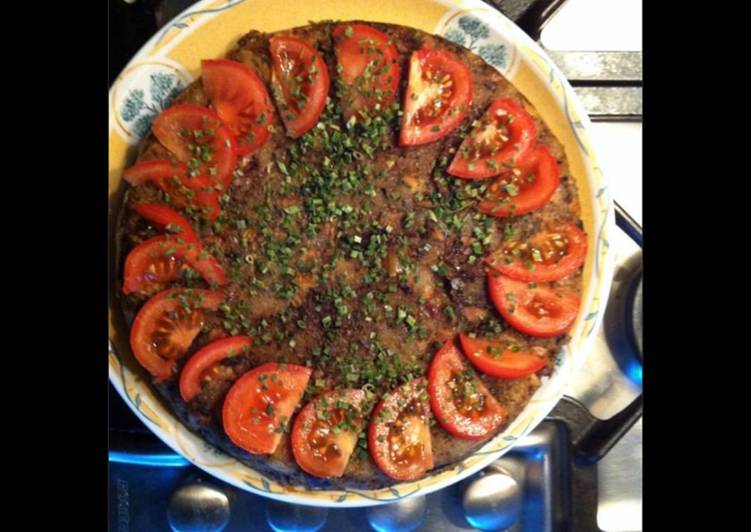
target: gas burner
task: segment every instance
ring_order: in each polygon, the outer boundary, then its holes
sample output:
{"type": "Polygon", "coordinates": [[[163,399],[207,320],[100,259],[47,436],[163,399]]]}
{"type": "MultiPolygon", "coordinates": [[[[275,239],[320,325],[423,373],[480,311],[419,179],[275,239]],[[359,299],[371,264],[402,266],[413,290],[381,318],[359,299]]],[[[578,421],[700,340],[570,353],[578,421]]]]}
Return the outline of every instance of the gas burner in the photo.
{"type": "Polygon", "coordinates": [[[303,532],[316,532],[322,529],[327,522],[328,512],[328,508],[298,505],[294,505],[269,499],[266,503],[266,519],[269,526],[276,532],[284,532],[288,531],[303,532]]]}
{"type": "Polygon", "coordinates": [[[481,530],[506,530],[516,524],[522,513],[522,506],[523,498],[520,485],[512,474],[496,462],[485,469],[479,477],[471,481],[464,490],[462,504],[466,520],[473,526],[481,530]]]}
{"type": "Polygon", "coordinates": [[[219,532],[225,529],[230,520],[230,505],[228,496],[219,488],[211,484],[200,482],[195,482],[181,486],[175,491],[170,501],[167,512],[167,517],[169,524],[174,532],[202,531],[207,532],[219,532]]]}
{"type": "Polygon", "coordinates": [[[391,504],[371,507],[366,510],[366,517],[371,527],[378,532],[411,532],[416,530],[424,524],[426,519],[428,506],[426,496],[416,496],[391,504]]]}

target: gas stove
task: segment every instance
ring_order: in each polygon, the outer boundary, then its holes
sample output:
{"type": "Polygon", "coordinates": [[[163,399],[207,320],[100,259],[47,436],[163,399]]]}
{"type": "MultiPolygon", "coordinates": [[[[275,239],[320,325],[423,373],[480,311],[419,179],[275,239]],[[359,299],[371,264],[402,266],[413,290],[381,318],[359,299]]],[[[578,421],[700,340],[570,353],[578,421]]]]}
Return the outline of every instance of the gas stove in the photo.
{"type": "MultiPolygon", "coordinates": [[[[109,530],[115,531],[279,531],[283,530],[360,531],[430,531],[507,530],[516,532],[579,531],[635,532],[642,530],[642,433],[641,412],[642,367],[641,312],[642,291],[641,230],[641,54],[618,44],[605,53],[581,45],[581,34],[598,21],[589,19],[582,13],[627,5],[640,9],[639,0],[485,0],[514,20],[546,49],[579,94],[594,123],[590,132],[616,201],[616,219],[619,229],[609,243],[616,253],[616,268],[607,311],[586,363],[549,417],[501,458],[465,481],[423,497],[409,498],[393,504],[362,509],[329,509],[285,504],[236,489],[205,474],[174,453],[147,430],[110,386],[109,530]]],[[[112,0],[112,15],[123,28],[132,24],[143,31],[142,42],[191,2],[180,1],[112,0]]],[[[122,65],[113,60],[114,75],[136,49],[123,51],[122,65]]],[[[133,34],[128,42],[140,46],[133,34]]]]}

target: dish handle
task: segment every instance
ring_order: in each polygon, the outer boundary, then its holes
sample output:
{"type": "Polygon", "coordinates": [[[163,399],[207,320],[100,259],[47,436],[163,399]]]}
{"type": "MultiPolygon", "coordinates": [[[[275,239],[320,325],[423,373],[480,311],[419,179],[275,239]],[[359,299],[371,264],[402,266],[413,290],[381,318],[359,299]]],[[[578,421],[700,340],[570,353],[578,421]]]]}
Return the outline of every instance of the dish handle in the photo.
{"type": "Polygon", "coordinates": [[[542,30],[546,24],[567,0],[484,0],[488,3],[494,6],[506,16],[514,22],[535,41],[539,41],[542,30]]]}

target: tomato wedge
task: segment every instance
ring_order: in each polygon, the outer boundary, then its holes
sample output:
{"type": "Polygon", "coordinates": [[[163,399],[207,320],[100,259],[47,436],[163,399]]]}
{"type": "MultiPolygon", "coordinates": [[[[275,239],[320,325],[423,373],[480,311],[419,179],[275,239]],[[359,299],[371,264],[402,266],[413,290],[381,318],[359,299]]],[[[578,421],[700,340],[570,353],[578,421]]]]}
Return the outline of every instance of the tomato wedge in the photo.
{"type": "Polygon", "coordinates": [[[311,401],[301,410],[296,419],[291,434],[292,450],[296,461],[303,470],[312,475],[323,478],[341,477],[344,473],[350,457],[357,443],[359,433],[363,425],[363,415],[360,409],[365,397],[365,391],[357,389],[347,389],[329,392],[311,401]]]}
{"type": "Polygon", "coordinates": [[[522,333],[537,337],[551,337],[561,335],[570,329],[576,318],[579,306],[579,299],[575,294],[568,292],[559,293],[546,286],[537,286],[531,289],[527,282],[518,281],[492,271],[488,276],[488,286],[491,299],[497,310],[510,325],[522,333]]]}
{"type": "Polygon", "coordinates": [[[217,217],[220,210],[217,191],[213,189],[212,183],[204,176],[200,175],[190,178],[187,165],[165,160],[148,160],[136,164],[123,172],[123,178],[132,185],[136,186],[148,181],[153,183],[166,193],[176,207],[198,209],[205,218],[213,222],[217,217]]]}
{"type": "Polygon", "coordinates": [[[132,205],[133,210],[154,225],[160,230],[169,232],[178,236],[187,242],[197,242],[198,238],[192,226],[188,220],[175,210],[165,205],[156,203],[140,203],[132,205]]]}
{"type": "Polygon", "coordinates": [[[430,408],[426,389],[427,383],[426,378],[418,378],[388,393],[378,404],[372,413],[368,435],[368,444],[371,455],[378,467],[387,475],[396,480],[412,480],[422,477],[433,465],[432,449],[429,422],[430,408]]]}
{"type": "Polygon", "coordinates": [[[461,353],[455,345],[453,340],[448,340],[434,357],[428,371],[430,402],[434,414],[440,425],[453,436],[463,439],[477,441],[485,439],[501,426],[507,417],[507,411],[490,393],[473,371],[466,363],[461,353]]]}
{"type": "Polygon", "coordinates": [[[433,142],[445,136],[459,125],[470,110],[472,95],[472,82],[471,75],[467,67],[450,52],[423,48],[414,52],[410,58],[409,79],[408,86],[404,96],[400,140],[401,146],[413,146],[433,142]]]}
{"type": "Polygon", "coordinates": [[[249,349],[252,345],[252,338],[247,336],[234,336],[213,341],[202,348],[193,355],[182,369],[179,382],[180,394],[186,402],[191,400],[199,394],[204,380],[211,377],[211,372],[221,360],[235,356],[249,349]]]}
{"type": "Polygon", "coordinates": [[[203,251],[199,243],[194,241],[185,241],[177,237],[167,236],[157,236],[143,242],[131,250],[125,261],[123,292],[127,294],[135,292],[149,294],[163,288],[163,284],[180,278],[186,266],[196,270],[211,287],[226,285],[228,280],[224,270],[213,256],[203,251]]]}
{"type": "Polygon", "coordinates": [[[387,35],[365,24],[339,24],[333,32],[336,45],[335,49],[340,72],[338,88],[339,101],[345,118],[365,116],[372,110],[383,110],[390,106],[397,98],[400,75],[397,50],[387,35]]]}
{"type": "Polygon", "coordinates": [[[479,210],[485,214],[498,217],[517,216],[531,212],[545,205],[551,198],[560,184],[560,171],[556,161],[545,147],[537,146],[526,158],[517,162],[517,167],[503,175],[489,186],[488,195],[491,199],[480,202],[479,210]]]}
{"type": "MultiPolygon", "coordinates": [[[[215,257],[206,251],[201,244],[189,221],[178,212],[162,204],[133,204],[132,208],[159,229],[171,233],[163,240],[162,253],[157,252],[158,241],[150,242],[150,246],[142,249],[136,255],[136,248],[130,253],[128,258],[133,257],[130,281],[137,285],[144,281],[149,281],[150,262],[159,262],[163,259],[173,257],[186,264],[198,272],[210,286],[223,286],[229,282],[224,270],[215,257]],[[146,250],[151,254],[142,254],[146,250]]],[[[124,288],[128,286],[128,266],[126,258],[125,276],[126,280],[124,288]]]]}
{"type": "Polygon", "coordinates": [[[135,317],[130,336],[130,345],[136,360],[159,381],[169,378],[176,361],[185,354],[203,326],[204,310],[216,310],[224,299],[222,292],[198,289],[168,289],[157,294],[144,304],[135,317]]]}
{"type": "Polygon", "coordinates": [[[503,246],[486,258],[486,263],[500,273],[517,280],[540,282],[560,280],[570,275],[580,268],[585,260],[587,249],[586,235],[574,224],[567,224],[549,228],[535,235],[527,242],[512,241],[504,242],[503,246]]]}
{"type": "Polygon", "coordinates": [[[289,364],[266,363],[244,374],[230,389],[223,404],[223,424],[225,432],[234,444],[252,454],[272,454],[278,445],[292,415],[303,394],[312,371],[311,368],[289,364]]]}
{"type": "Polygon", "coordinates": [[[298,38],[290,36],[280,36],[270,38],[270,48],[272,64],[272,73],[271,77],[272,91],[288,134],[291,138],[298,138],[308,131],[316,124],[328,97],[330,82],[327,66],[321,55],[308,43],[298,38]]]}
{"type": "Polygon", "coordinates": [[[174,251],[167,253],[170,248],[170,244],[165,236],[157,236],[143,242],[131,250],[125,261],[123,290],[124,294],[137,293],[149,295],[163,290],[166,283],[180,278],[182,274],[183,264],[174,251]]]}
{"type": "Polygon", "coordinates": [[[527,157],[536,144],[537,132],[534,120],[524,108],[511,98],[503,98],[493,102],[470,135],[466,137],[447,170],[449,174],[466,179],[484,179],[501,174],[517,161],[527,157]]]}
{"type": "Polygon", "coordinates": [[[191,176],[204,175],[221,192],[227,189],[232,181],[237,162],[237,158],[234,135],[217,114],[205,107],[192,104],[179,104],[170,107],[158,115],[153,122],[152,131],[160,143],[174,154],[177,159],[187,164],[191,176]]]}
{"type": "Polygon", "coordinates": [[[218,116],[223,120],[236,136],[236,152],[239,157],[252,153],[263,145],[269,137],[268,125],[273,112],[271,100],[263,82],[252,68],[235,61],[224,59],[202,61],[202,84],[218,116]]]}
{"type": "Polygon", "coordinates": [[[476,369],[494,377],[512,379],[526,376],[535,373],[546,366],[545,358],[538,356],[532,351],[514,351],[509,346],[497,341],[492,341],[473,338],[460,333],[460,339],[465,356],[476,369]]]}

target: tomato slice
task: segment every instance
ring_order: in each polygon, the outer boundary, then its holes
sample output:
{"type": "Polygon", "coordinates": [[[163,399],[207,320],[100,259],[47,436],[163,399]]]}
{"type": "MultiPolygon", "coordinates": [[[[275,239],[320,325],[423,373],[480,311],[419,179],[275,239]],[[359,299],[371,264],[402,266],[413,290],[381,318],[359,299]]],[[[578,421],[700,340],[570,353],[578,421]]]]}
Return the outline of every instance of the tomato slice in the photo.
{"type": "Polygon", "coordinates": [[[501,174],[518,160],[527,157],[536,144],[537,132],[534,120],[524,108],[515,101],[509,98],[495,100],[470,135],[465,138],[447,171],[452,175],[466,179],[484,179],[501,174]]]}
{"type": "Polygon", "coordinates": [[[560,280],[570,275],[580,268],[585,260],[587,249],[586,235],[574,224],[567,224],[547,229],[535,235],[527,242],[512,241],[504,242],[503,246],[486,258],[486,263],[500,273],[517,280],[541,282],[560,280]]]}
{"type": "MultiPolygon", "coordinates": [[[[198,272],[212,287],[225,285],[229,282],[226,273],[215,257],[206,251],[201,244],[189,221],[178,212],[162,204],[135,204],[131,206],[135,211],[160,229],[170,233],[165,241],[162,256],[167,257],[174,256],[198,272]]],[[[148,261],[141,258],[134,262],[134,270],[132,270],[135,279],[144,274],[148,269],[148,261]],[[135,268],[136,264],[147,269],[135,268]]],[[[126,258],[126,278],[128,272],[126,258]]],[[[154,246],[149,251],[156,251],[154,246]]]]}
{"type": "Polygon", "coordinates": [[[170,244],[164,236],[157,236],[143,242],[131,250],[125,261],[123,290],[124,294],[137,293],[150,295],[162,290],[165,284],[171,281],[179,279],[182,275],[183,265],[176,253],[166,253],[170,244]]]}
{"type": "Polygon", "coordinates": [[[278,445],[292,415],[303,394],[312,371],[311,368],[289,364],[266,363],[244,374],[230,389],[223,404],[223,424],[226,435],[238,446],[252,454],[272,454],[278,445]]]}
{"type": "Polygon", "coordinates": [[[160,230],[169,232],[178,236],[186,241],[198,241],[198,237],[195,232],[190,222],[183,216],[173,209],[165,205],[156,203],[139,203],[132,205],[133,210],[154,225],[160,230]]]}
{"type": "Polygon", "coordinates": [[[211,378],[211,371],[220,361],[237,355],[249,349],[252,345],[252,338],[247,336],[234,336],[213,341],[202,348],[193,355],[182,369],[179,382],[180,394],[186,402],[191,400],[199,394],[204,380],[211,378]]]}
{"type": "Polygon", "coordinates": [[[501,426],[507,417],[507,411],[490,393],[466,362],[452,340],[448,340],[433,358],[428,372],[430,403],[437,420],[442,427],[454,436],[463,439],[477,441],[485,439],[501,426]]]}
{"type": "Polygon", "coordinates": [[[213,189],[212,183],[206,177],[201,175],[190,177],[187,165],[167,160],[151,160],[138,163],[123,172],[123,178],[132,185],[136,186],[148,181],[153,183],[168,194],[173,204],[179,208],[188,208],[199,209],[204,217],[213,222],[217,217],[220,210],[217,191],[213,189]]]}
{"type": "Polygon", "coordinates": [[[375,408],[369,425],[368,444],[371,455],[378,467],[387,475],[396,480],[412,480],[422,477],[433,465],[432,449],[429,422],[429,403],[426,389],[427,383],[426,378],[417,378],[385,395],[375,408]]]}
{"type": "Polygon", "coordinates": [[[360,409],[365,397],[365,391],[357,389],[335,390],[320,396],[310,402],[301,410],[296,419],[291,434],[291,443],[296,462],[303,470],[312,475],[323,478],[341,477],[344,473],[350,457],[356,446],[359,433],[363,425],[363,415],[360,409]]]}
{"type": "Polygon", "coordinates": [[[237,158],[234,134],[224,123],[219,116],[208,108],[192,104],[178,104],[170,107],[158,115],[153,122],[152,131],[160,143],[169,150],[181,161],[188,164],[190,176],[204,175],[221,191],[227,190],[232,181],[237,162],[237,158]]]}
{"type": "Polygon", "coordinates": [[[352,116],[367,116],[369,111],[386,109],[397,99],[400,71],[397,50],[387,35],[365,24],[339,24],[333,32],[336,45],[335,49],[340,72],[338,90],[340,103],[344,116],[347,120],[352,116]]]}
{"type": "Polygon", "coordinates": [[[546,147],[538,146],[524,159],[518,161],[516,168],[500,177],[489,186],[488,195],[491,199],[480,202],[479,210],[485,214],[498,217],[517,216],[531,212],[545,205],[551,198],[560,184],[560,171],[556,161],[546,147]]]}
{"type": "Polygon", "coordinates": [[[546,366],[546,360],[532,351],[513,351],[509,346],[497,341],[492,341],[473,338],[460,333],[460,339],[465,356],[475,368],[493,377],[510,379],[523,377],[535,373],[546,366]]]}
{"type": "Polygon", "coordinates": [[[414,52],[410,59],[409,80],[403,103],[404,113],[402,117],[400,140],[401,146],[411,146],[429,143],[442,138],[458,126],[470,110],[472,95],[472,79],[468,68],[450,52],[423,48],[414,52]]]}
{"type": "Polygon", "coordinates": [[[225,59],[205,60],[201,62],[203,87],[219,117],[223,120],[236,136],[236,154],[242,156],[252,153],[263,145],[269,137],[268,125],[273,112],[271,100],[263,82],[252,68],[235,61],[225,59]]]}
{"type": "Polygon", "coordinates": [[[576,318],[579,306],[579,298],[571,292],[557,292],[547,286],[536,286],[531,289],[527,282],[515,280],[491,271],[488,275],[488,286],[491,299],[497,310],[510,325],[522,333],[537,337],[551,337],[561,335],[570,329],[576,318]]]}
{"type": "Polygon", "coordinates": [[[130,334],[130,345],[136,360],[159,381],[169,378],[176,361],[185,354],[203,326],[204,310],[216,310],[224,299],[222,292],[199,289],[168,289],[157,294],[146,302],[136,315],[130,334]]]}
{"type": "Polygon", "coordinates": [[[308,131],[316,124],[328,97],[330,82],[327,66],[321,55],[308,43],[298,38],[290,36],[280,36],[270,38],[270,48],[272,64],[272,92],[277,104],[288,135],[293,138],[298,138],[308,131]]]}
{"type": "Polygon", "coordinates": [[[182,271],[186,265],[197,271],[211,287],[222,286],[229,282],[223,269],[214,257],[203,250],[197,241],[185,241],[177,237],[167,236],[157,236],[145,241],[132,249],[125,261],[123,291],[127,294],[135,292],[149,294],[161,289],[165,283],[178,279],[182,276],[182,271]]]}

